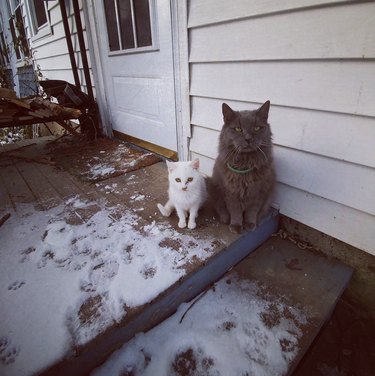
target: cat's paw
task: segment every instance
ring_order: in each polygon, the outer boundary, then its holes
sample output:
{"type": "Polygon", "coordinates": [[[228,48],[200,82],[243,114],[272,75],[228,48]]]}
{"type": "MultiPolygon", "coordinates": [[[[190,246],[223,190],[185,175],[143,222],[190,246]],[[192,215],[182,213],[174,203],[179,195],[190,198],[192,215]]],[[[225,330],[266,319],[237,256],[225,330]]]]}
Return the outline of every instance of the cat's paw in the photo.
{"type": "Polygon", "coordinates": [[[171,214],[167,212],[162,204],[158,203],[157,206],[159,210],[162,215],[167,217],[171,214]]]}
{"type": "Polygon", "coordinates": [[[230,224],[229,227],[229,229],[232,233],[239,234],[242,232],[242,226],[240,225],[234,224],[230,224]]]}
{"type": "Polygon", "coordinates": [[[196,223],[194,222],[189,222],[188,224],[188,228],[191,229],[195,229],[196,227],[196,223]]]}
{"type": "Polygon", "coordinates": [[[186,226],[186,221],[181,221],[181,219],[178,223],[178,227],[181,228],[185,228],[186,226]]]}

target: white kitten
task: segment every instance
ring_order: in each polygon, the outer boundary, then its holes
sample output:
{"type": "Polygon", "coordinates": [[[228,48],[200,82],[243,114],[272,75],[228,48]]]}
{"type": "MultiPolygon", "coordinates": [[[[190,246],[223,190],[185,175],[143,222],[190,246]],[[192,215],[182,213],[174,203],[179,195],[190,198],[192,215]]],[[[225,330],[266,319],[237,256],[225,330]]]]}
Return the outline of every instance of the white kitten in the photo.
{"type": "Polygon", "coordinates": [[[168,189],[169,198],[168,202],[164,206],[159,203],[157,205],[162,215],[168,217],[175,208],[179,219],[178,225],[181,229],[186,227],[186,219],[188,215],[188,228],[193,230],[196,226],[196,220],[199,209],[207,198],[206,186],[204,177],[199,173],[199,159],[195,159],[194,161],[188,162],[172,162],[166,161],[169,174],[169,191],[168,189]]]}

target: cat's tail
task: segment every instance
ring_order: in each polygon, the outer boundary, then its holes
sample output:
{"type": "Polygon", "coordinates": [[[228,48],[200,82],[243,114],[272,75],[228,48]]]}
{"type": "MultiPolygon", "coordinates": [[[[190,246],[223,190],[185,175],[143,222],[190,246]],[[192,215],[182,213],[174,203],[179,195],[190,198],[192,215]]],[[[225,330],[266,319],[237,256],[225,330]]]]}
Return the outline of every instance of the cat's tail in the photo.
{"type": "Polygon", "coordinates": [[[168,217],[170,216],[174,208],[173,204],[169,201],[163,206],[162,204],[158,203],[157,206],[162,215],[168,217]]]}

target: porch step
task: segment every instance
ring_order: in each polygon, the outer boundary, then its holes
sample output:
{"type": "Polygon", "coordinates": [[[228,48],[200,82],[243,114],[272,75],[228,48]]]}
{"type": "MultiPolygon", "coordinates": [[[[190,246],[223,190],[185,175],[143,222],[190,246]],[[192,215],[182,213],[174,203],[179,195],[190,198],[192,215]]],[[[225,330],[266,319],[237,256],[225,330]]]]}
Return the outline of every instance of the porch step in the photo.
{"type": "Polygon", "coordinates": [[[234,241],[230,245],[218,252],[200,267],[189,274],[183,279],[166,290],[153,301],[143,307],[123,326],[117,326],[100,335],[79,353],[75,356],[56,364],[40,375],[46,376],[85,375],[90,373],[93,369],[103,363],[112,352],[131,339],[138,333],[148,331],[174,313],[181,304],[194,298],[252,252],[270,237],[278,228],[278,214],[277,210],[272,210],[266,220],[252,232],[245,233],[241,236],[236,236],[234,241]]]}
{"type": "MultiPolygon", "coordinates": [[[[242,261],[204,293],[192,302],[181,305],[176,313],[154,329],[127,344],[94,373],[94,376],[101,376],[123,372],[148,375],[160,375],[169,374],[168,370],[173,370],[178,374],[192,375],[204,371],[218,372],[223,375],[254,374],[290,375],[330,316],[338,300],[351,278],[352,269],[338,262],[299,248],[290,241],[272,237],[242,261]],[[142,365],[142,360],[146,355],[149,361],[142,365]]],[[[201,272],[206,276],[218,273],[210,269],[215,266],[219,268],[225,262],[226,256],[224,252],[201,272]]],[[[187,289],[201,283],[197,275],[192,277],[187,289]]],[[[182,295],[186,296],[186,286],[182,286],[182,295]]],[[[231,251],[236,255],[238,243],[231,251]]],[[[171,299],[172,306],[176,299],[171,299]]]]}

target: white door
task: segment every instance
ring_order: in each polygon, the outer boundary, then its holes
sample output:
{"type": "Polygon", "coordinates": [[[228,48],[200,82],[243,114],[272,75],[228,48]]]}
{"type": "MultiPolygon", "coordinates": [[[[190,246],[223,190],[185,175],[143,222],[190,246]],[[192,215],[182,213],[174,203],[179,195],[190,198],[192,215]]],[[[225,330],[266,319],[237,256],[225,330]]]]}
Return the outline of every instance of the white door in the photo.
{"type": "Polygon", "coordinates": [[[97,0],[96,5],[96,23],[99,40],[99,50],[108,105],[114,131],[172,150],[177,152],[177,142],[172,37],[170,0],[97,0]]]}

